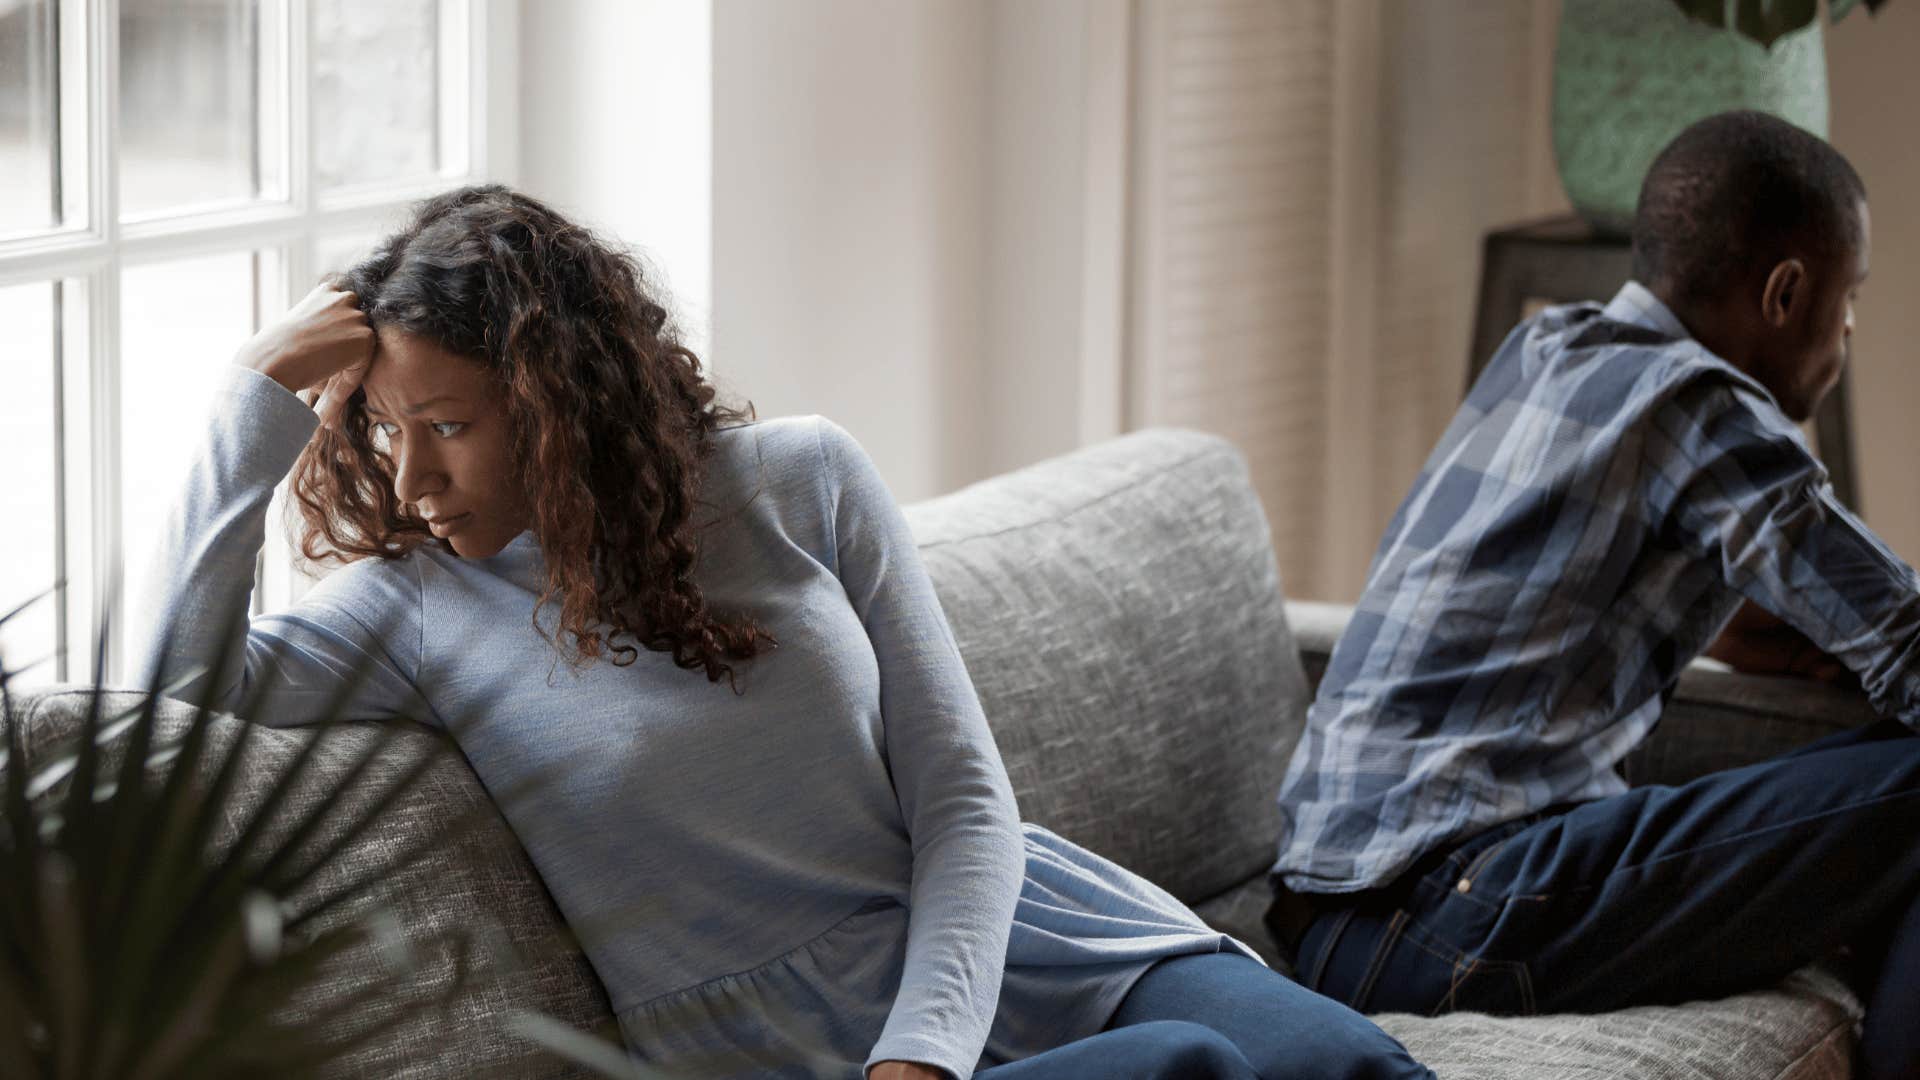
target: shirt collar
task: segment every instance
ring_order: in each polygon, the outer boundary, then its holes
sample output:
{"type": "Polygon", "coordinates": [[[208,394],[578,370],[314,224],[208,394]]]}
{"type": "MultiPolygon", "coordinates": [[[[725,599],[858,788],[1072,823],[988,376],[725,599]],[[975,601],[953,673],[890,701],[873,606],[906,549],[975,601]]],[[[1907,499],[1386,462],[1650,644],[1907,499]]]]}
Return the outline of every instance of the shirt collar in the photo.
{"type": "Polygon", "coordinates": [[[1691,334],[1671,309],[1638,281],[1628,280],[1603,310],[1603,316],[1616,321],[1631,323],[1678,338],[1691,338],[1691,334]]]}
{"type": "MultiPolygon", "coordinates": [[[[1691,340],[1698,343],[1671,309],[1640,283],[1629,279],[1602,311],[1603,317],[1619,322],[1629,323],[1664,334],[1677,340],[1691,340]]],[[[1778,403],[1772,392],[1750,374],[1700,346],[1699,352],[1737,375],[1741,382],[1777,407],[1778,403]]]]}

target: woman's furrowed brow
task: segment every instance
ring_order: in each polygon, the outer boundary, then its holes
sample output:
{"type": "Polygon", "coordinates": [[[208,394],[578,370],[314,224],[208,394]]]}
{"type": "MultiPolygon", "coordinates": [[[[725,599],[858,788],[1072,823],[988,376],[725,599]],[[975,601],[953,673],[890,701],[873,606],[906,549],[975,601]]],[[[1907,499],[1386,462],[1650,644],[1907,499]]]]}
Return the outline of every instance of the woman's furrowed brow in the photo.
{"type": "MultiPolygon", "coordinates": [[[[462,399],[452,395],[439,395],[406,407],[402,410],[409,416],[416,415],[433,405],[444,402],[464,403],[462,399]]],[[[385,411],[376,407],[369,398],[366,404],[366,411],[371,414],[386,415],[385,411]]]]}

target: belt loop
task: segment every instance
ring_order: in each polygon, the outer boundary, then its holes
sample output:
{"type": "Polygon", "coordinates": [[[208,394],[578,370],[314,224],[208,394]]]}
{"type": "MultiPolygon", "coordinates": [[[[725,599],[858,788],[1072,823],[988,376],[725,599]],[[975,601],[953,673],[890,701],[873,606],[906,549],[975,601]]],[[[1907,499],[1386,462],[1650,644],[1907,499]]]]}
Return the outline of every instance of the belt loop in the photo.
{"type": "MultiPolygon", "coordinates": [[[[1314,961],[1311,973],[1303,980],[1303,984],[1309,989],[1319,993],[1325,973],[1325,969],[1354,915],[1353,908],[1345,908],[1333,916],[1333,922],[1328,931],[1327,937],[1314,961]]],[[[1296,976],[1301,976],[1300,958],[1296,956],[1295,963],[1296,976]]]]}

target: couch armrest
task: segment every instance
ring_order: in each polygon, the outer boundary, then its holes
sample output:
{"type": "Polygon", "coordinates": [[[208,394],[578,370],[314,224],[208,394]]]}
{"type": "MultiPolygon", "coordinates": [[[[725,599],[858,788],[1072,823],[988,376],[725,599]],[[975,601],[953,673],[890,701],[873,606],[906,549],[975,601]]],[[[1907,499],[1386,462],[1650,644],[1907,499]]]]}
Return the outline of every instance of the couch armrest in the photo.
{"type": "MultiPolygon", "coordinates": [[[[1712,661],[1696,661],[1684,671],[1659,726],[1619,767],[1631,784],[1678,784],[1709,772],[1737,767],[1773,757],[1830,734],[1874,721],[1878,716],[1858,691],[1846,691],[1801,679],[1740,674],[1712,661]]],[[[1317,689],[1331,652],[1352,613],[1351,605],[1288,601],[1287,613],[1310,685],[1317,689]]]]}
{"type": "Polygon", "coordinates": [[[1354,610],[1352,605],[1344,604],[1288,600],[1285,605],[1288,622],[1301,657],[1309,688],[1316,692],[1326,669],[1331,652],[1342,634],[1354,610]]]}

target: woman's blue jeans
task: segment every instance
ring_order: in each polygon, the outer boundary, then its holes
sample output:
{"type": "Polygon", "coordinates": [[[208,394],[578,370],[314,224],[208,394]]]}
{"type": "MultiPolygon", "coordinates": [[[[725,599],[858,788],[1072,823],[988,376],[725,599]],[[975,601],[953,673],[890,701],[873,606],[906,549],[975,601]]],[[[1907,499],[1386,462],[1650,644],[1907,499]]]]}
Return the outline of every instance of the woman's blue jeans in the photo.
{"type": "Polygon", "coordinates": [[[1300,941],[1297,969],[1304,984],[1365,1012],[1588,1012],[1721,996],[1766,986],[1806,963],[1851,947],[1859,960],[1867,1013],[1860,1049],[1860,1076],[1876,1078],[1920,1076],[1920,872],[1920,740],[1901,724],[1885,721],[1824,739],[1783,757],[1674,786],[1652,786],[1498,826],[1467,841],[1414,880],[1402,897],[1326,912],[1313,921],[1300,941]]]}
{"type": "Polygon", "coordinates": [[[1433,1073],[1416,1063],[1399,1043],[1355,1011],[1309,991],[1276,972],[1235,952],[1177,956],[1159,961],[1136,982],[1103,1032],[1027,1058],[976,1072],[977,1080],[1043,1080],[1096,1077],[1106,1080],[1174,1080],[1314,1078],[1318,1080],[1433,1080],[1433,1073]]]}

